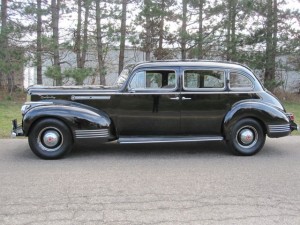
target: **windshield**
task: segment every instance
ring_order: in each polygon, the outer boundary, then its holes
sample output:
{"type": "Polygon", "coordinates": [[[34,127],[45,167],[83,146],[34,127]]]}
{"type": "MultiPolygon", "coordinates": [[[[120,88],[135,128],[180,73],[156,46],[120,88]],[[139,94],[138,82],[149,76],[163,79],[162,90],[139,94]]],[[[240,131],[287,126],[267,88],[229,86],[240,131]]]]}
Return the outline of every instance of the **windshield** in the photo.
{"type": "Polygon", "coordinates": [[[121,87],[122,87],[128,78],[129,75],[135,65],[136,64],[130,64],[126,65],[120,74],[116,82],[116,86],[120,88],[121,87]]]}

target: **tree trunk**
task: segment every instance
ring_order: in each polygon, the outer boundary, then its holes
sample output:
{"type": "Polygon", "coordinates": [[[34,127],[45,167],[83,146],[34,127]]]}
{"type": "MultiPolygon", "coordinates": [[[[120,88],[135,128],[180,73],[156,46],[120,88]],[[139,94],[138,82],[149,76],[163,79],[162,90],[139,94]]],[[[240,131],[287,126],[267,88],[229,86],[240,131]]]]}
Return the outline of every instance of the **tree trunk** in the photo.
{"type": "MultiPolygon", "coordinates": [[[[264,79],[265,83],[272,82],[275,78],[275,62],[277,43],[277,1],[275,0],[268,0],[267,3],[267,8],[266,35],[266,54],[265,75],[264,79]]],[[[271,86],[268,88],[273,89],[271,86]]]]}
{"type": "Polygon", "coordinates": [[[226,60],[229,61],[231,60],[231,53],[230,55],[231,47],[231,24],[232,12],[231,8],[232,2],[232,0],[228,0],[228,17],[226,26],[227,26],[226,44],[226,60]]]}
{"type": "Polygon", "coordinates": [[[82,5],[81,0],[77,0],[78,6],[77,23],[76,33],[75,42],[74,50],[76,54],[76,56],[77,68],[81,68],[82,63],[81,62],[81,33],[82,15],[82,5]]]}
{"type": "Polygon", "coordinates": [[[58,86],[62,85],[62,80],[60,63],[59,44],[59,20],[60,2],[62,0],[52,0],[51,3],[52,24],[53,36],[53,45],[54,43],[53,50],[53,57],[54,63],[53,61],[53,66],[56,67],[59,74],[57,74],[56,83],[58,86]]]}
{"type": "Polygon", "coordinates": [[[199,26],[198,30],[199,34],[198,39],[198,45],[197,58],[199,59],[203,59],[203,12],[204,0],[199,0],[199,16],[198,20],[199,26]]]}
{"type": "Polygon", "coordinates": [[[236,17],[237,13],[236,10],[237,4],[237,0],[229,0],[228,3],[227,7],[228,11],[228,18],[226,26],[227,27],[226,44],[226,60],[229,61],[233,60],[234,62],[236,59],[236,17]]]}
{"type": "Polygon", "coordinates": [[[42,10],[41,6],[42,0],[37,0],[37,47],[36,51],[37,61],[37,84],[42,85],[43,81],[42,80],[42,40],[41,42],[42,36],[42,10]]]}
{"type": "Polygon", "coordinates": [[[187,0],[182,0],[183,11],[182,18],[182,22],[181,33],[182,31],[181,38],[181,57],[184,61],[186,58],[187,52],[186,47],[186,43],[187,43],[186,39],[187,33],[187,0]]]}
{"type": "Polygon", "coordinates": [[[89,0],[85,0],[85,15],[83,35],[83,43],[82,50],[81,63],[81,67],[79,68],[83,68],[85,67],[87,51],[88,47],[88,22],[90,6],[89,0]]]}
{"type": "Polygon", "coordinates": [[[6,48],[8,44],[7,27],[7,16],[8,18],[7,11],[7,0],[1,0],[1,32],[0,41],[1,47],[5,47],[6,48]]]}
{"type": "Polygon", "coordinates": [[[151,46],[151,31],[150,12],[150,6],[151,0],[144,0],[144,4],[146,8],[146,40],[145,47],[146,57],[146,61],[150,61],[150,56],[152,47],[151,46]]]}
{"type": "Polygon", "coordinates": [[[122,71],[124,66],[124,61],[125,45],[126,29],[126,25],[127,7],[127,0],[122,0],[122,10],[121,27],[121,31],[120,44],[119,61],[119,66],[118,73],[119,75],[122,71]]]}
{"type": "Polygon", "coordinates": [[[278,13],[277,4],[277,0],[274,0],[273,3],[273,26],[272,43],[273,41],[272,52],[271,59],[272,63],[271,63],[273,67],[273,74],[272,79],[275,79],[276,68],[276,64],[277,46],[277,41],[278,23],[278,13]]]}
{"type": "Polygon", "coordinates": [[[159,24],[159,28],[158,35],[159,33],[158,47],[156,57],[157,60],[161,60],[165,57],[164,55],[163,48],[164,32],[164,28],[165,12],[165,0],[162,0],[161,3],[161,12],[159,24]]]}
{"type": "Polygon", "coordinates": [[[100,78],[100,83],[101,85],[105,85],[106,81],[105,80],[105,73],[104,60],[103,53],[102,34],[101,19],[100,4],[100,0],[97,0],[96,3],[96,21],[97,39],[97,49],[98,59],[98,63],[100,78]]]}
{"type": "MultiPolygon", "coordinates": [[[[6,53],[5,49],[7,49],[8,42],[7,27],[7,0],[1,0],[1,25],[0,44],[0,50],[1,48],[0,55],[0,60],[3,60],[1,61],[6,62],[6,53]]],[[[4,86],[4,84],[2,82],[4,78],[5,73],[1,70],[0,73],[0,87],[4,86]]]]}
{"type": "Polygon", "coordinates": [[[232,61],[236,61],[237,60],[236,57],[236,17],[237,13],[236,11],[237,1],[235,0],[231,0],[232,3],[231,8],[231,23],[230,21],[231,27],[231,34],[230,43],[231,49],[230,58],[232,61]]]}

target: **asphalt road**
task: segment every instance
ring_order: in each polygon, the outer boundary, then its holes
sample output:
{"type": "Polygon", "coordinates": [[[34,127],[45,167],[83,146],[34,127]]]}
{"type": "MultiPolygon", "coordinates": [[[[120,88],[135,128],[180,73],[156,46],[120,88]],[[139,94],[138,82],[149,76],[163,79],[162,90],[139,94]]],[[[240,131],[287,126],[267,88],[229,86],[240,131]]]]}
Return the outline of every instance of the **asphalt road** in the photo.
{"type": "Polygon", "coordinates": [[[26,139],[6,139],[0,140],[0,224],[35,224],[39,225],[48,224],[97,224],[120,225],[136,225],[147,224],[166,225],[193,224],[197,225],[216,224],[254,224],[258,225],[269,224],[300,224],[300,136],[277,139],[268,139],[263,150],[255,156],[249,157],[241,157],[233,156],[225,151],[225,147],[222,143],[198,144],[129,145],[123,146],[113,144],[103,145],[97,148],[77,147],[66,159],[51,161],[41,160],[31,153],[26,139]]]}

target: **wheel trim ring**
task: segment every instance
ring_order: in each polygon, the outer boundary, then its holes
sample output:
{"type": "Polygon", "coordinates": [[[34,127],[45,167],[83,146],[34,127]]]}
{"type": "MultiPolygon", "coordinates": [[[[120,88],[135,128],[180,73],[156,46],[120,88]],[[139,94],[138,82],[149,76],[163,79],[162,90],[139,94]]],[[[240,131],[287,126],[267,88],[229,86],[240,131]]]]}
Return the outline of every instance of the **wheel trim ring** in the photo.
{"type": "Polygon", "coordinates": [[[238,144],[240,147],[248,149],[253,147],[254,146],[255,146],[258,141],[258,133],[256,129],[252,126],[251,126],[247,125],[249,126],[244,126],[240,128],[236,134],[236,140],[238,144]],[[250,143],[246,143],[242,141],[242,137],[241,136],[245,131],[253,133],[251,138],[253,140],[248,142],[250,143]]]}
{"type": "Polygon", "coordinates": [[[44,127],[39,133],[37,138],[37,142],[41,150],[49,152],[54,152],[58,150],[63,144],[63,136],[60,130],[54,127],[44,127]],[[51,131],[51,130],[55,132],[59,135],[59,140],[57,141],[58,145],[57,144],[52,147],[45,145],[44,142],[45,134],[47,134],[47,131],[51,131]]]}

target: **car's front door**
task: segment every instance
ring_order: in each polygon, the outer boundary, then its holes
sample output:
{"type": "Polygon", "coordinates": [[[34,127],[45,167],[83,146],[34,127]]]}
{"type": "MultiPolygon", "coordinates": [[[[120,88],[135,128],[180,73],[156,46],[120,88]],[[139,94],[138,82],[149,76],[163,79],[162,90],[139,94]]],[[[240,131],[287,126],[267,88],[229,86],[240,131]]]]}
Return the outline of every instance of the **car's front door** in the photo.
{"type": "Polygon", "coordinates": [[[180,133],[180,92],[178,78],[179,68],[169,68],[141,69],[134,72],[129,81],[126,89],[120,97],[118,116],[118,134],[122,136],[169,135],[175,135],[180,133]]]}
{"type": "Polygon", "coordinates": [[[221,132],[223,119],[227,112],[230,106],[225,84],[225,71],[221,69],[209,68],[200,68],[196,67],[194,68],[182,68],[182,80],[183,86],[181,94],[182,103],[181,112],[181,131],[183,135],[220,135],[221,132]]]}

